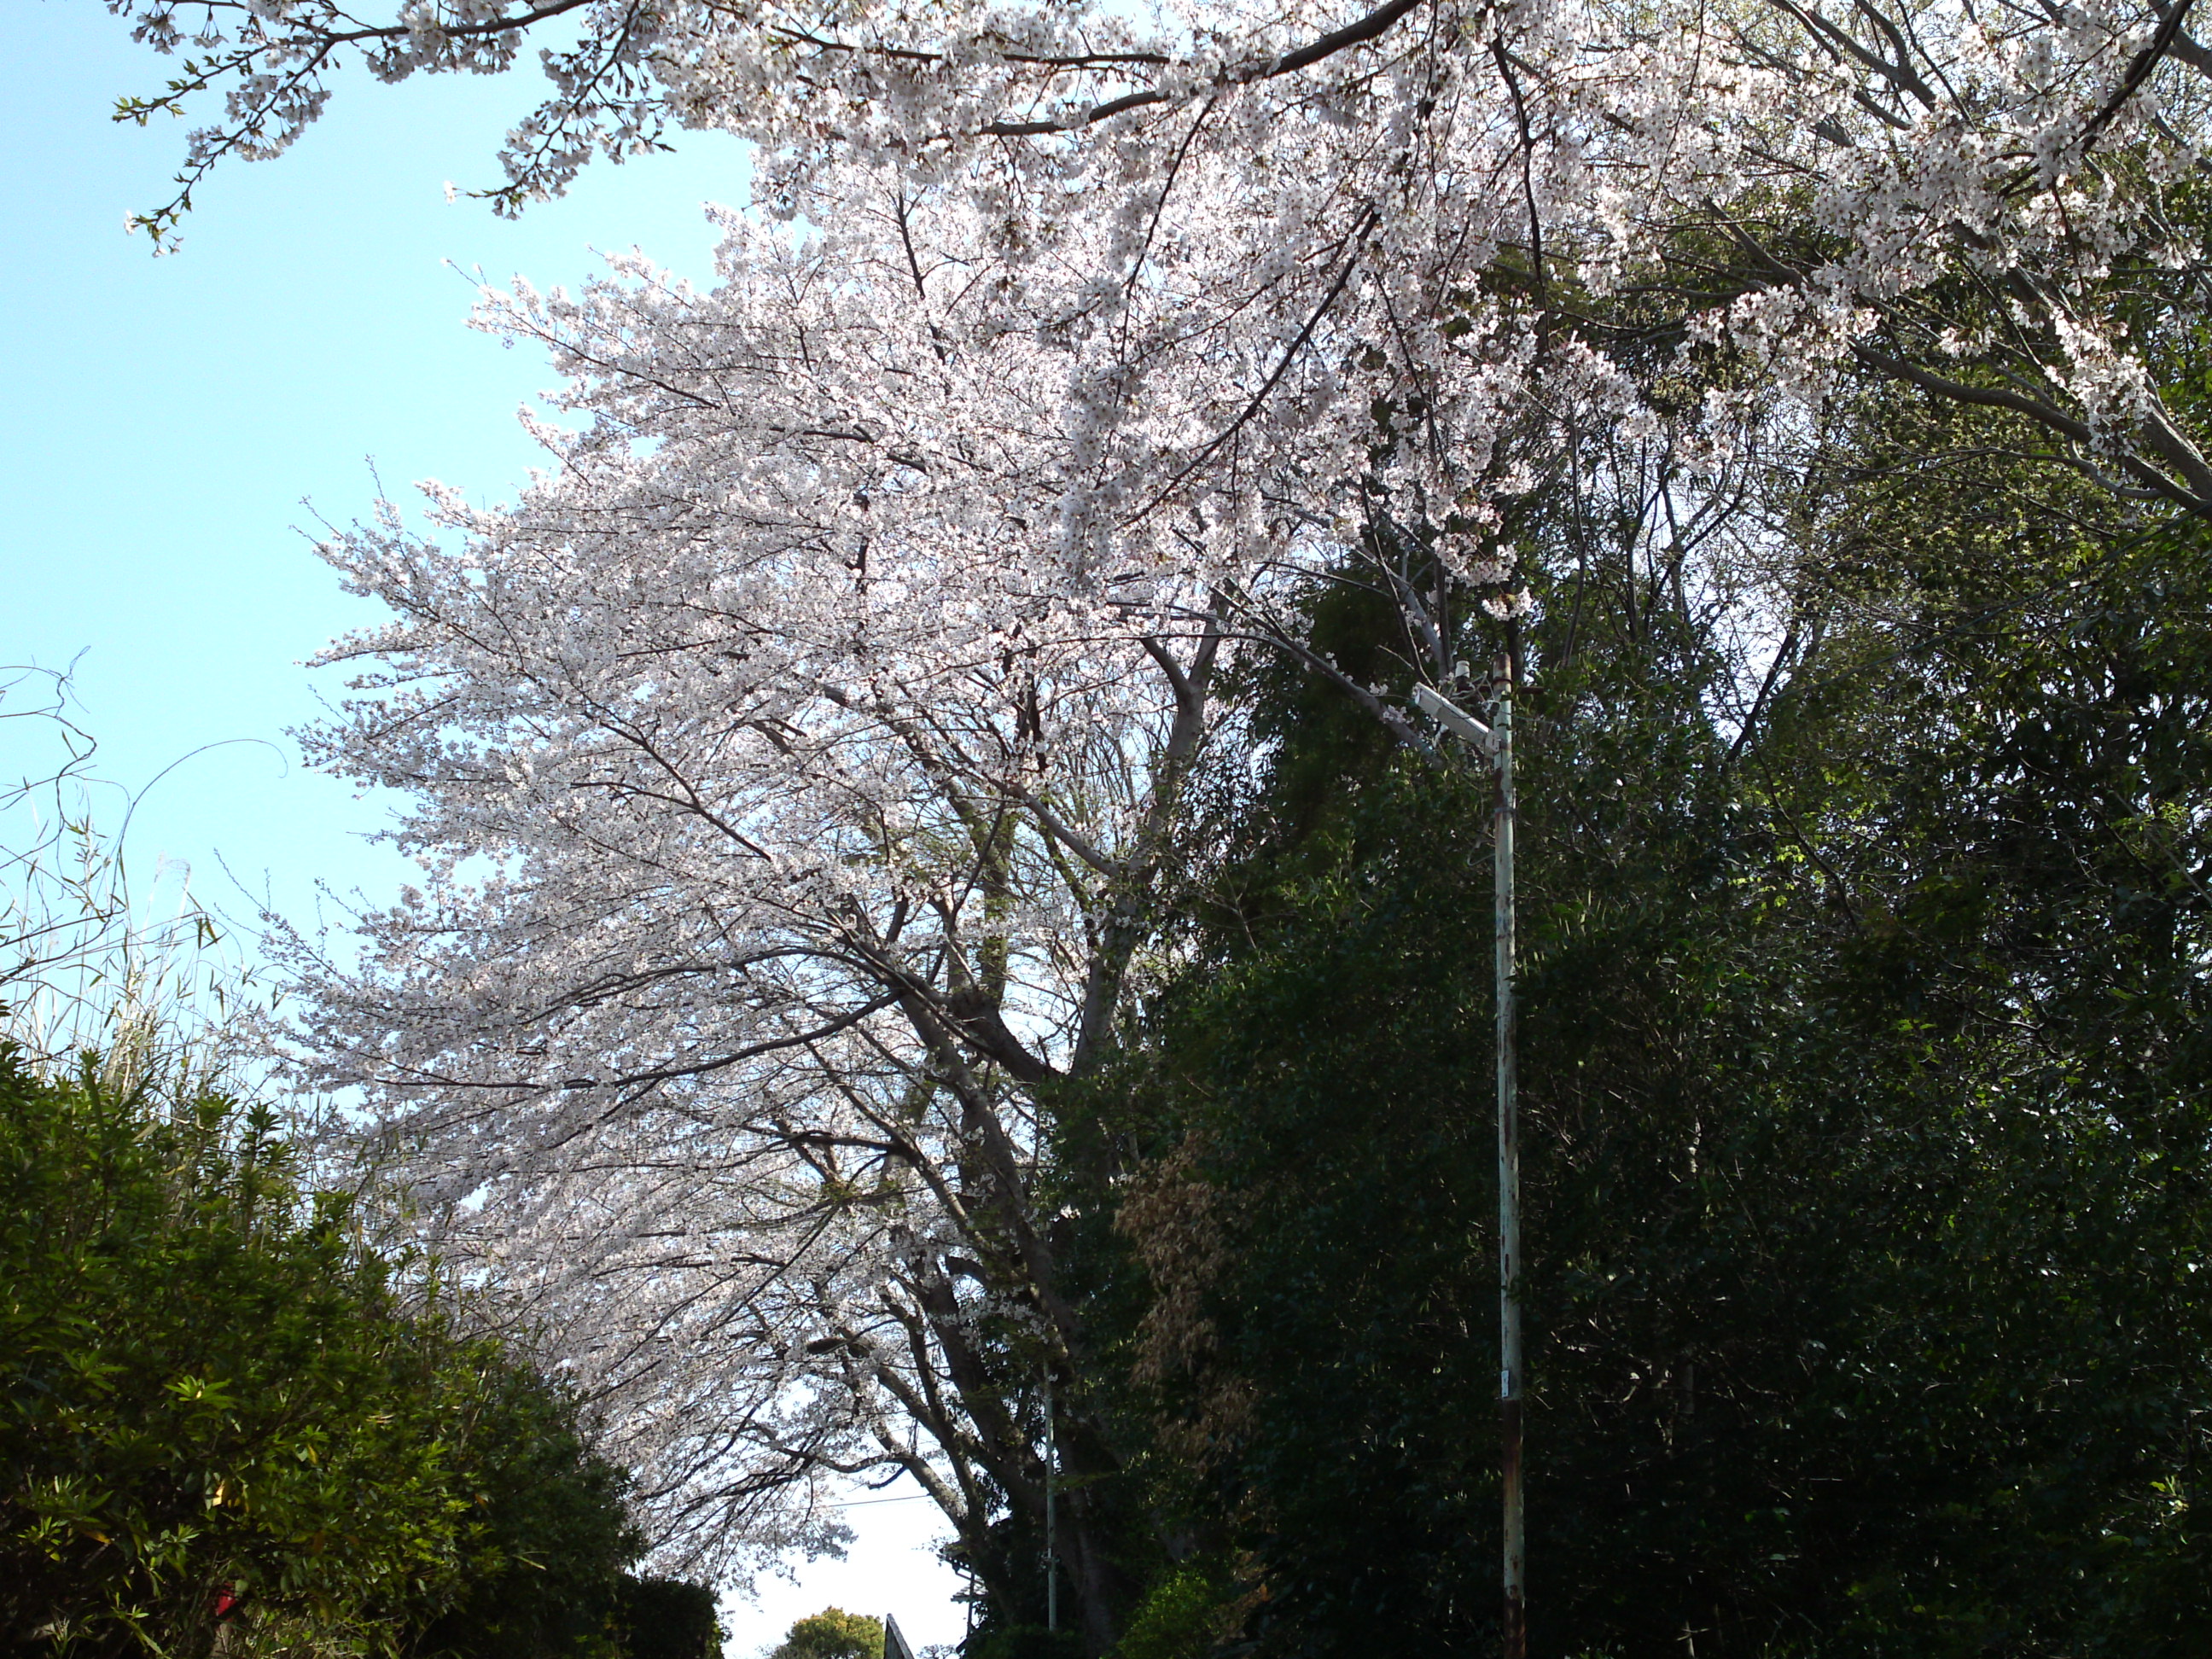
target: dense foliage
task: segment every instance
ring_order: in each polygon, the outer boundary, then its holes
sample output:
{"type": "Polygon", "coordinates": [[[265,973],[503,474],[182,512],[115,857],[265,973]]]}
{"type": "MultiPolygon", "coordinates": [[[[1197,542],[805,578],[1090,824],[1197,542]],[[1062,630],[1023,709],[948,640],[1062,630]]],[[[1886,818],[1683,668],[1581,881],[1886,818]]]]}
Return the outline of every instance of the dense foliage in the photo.
{"type": "Polygon", "coordinates": [[[271,1112],[210,1094],[167,1103],[144,1086],[117,1094],[89,1062],[76,1079],[47,1080],[0,1052],[0,1646],[10,1654],[207,1654],[226,1626],[225,1652],[574,1657],[615,1654],[620,1574],[641,1545],[623,1510],[623,1477],[587,1449],[572,1403],[496,1345],[455,1328],[450,1296],[367,1247],[343,1199],[305,1191],[271,1112]]]}
{"type": "MultiPolygon", "coordinates": [[[[1690,570],[1612,557],[1561,558],[1527,650],[1543,674],[1523,713],[1524,1049],[1532,1240],[1532,1644],[1553,1653],[2188,1655],[2212,1641],[2212,1540],[2201,1522],[2212,1342],[2212,1060],[2206,1033],[2212,589],[2198,538],[2089,517],[2077,497],[2031,496],[2016,466],[1928,458],[1956,434],[1894,406],[1856,445],[1831,518],[1800,548],[1808,580],[1759,703],[1732,702],[1690,570]]],[[[1148,1077],[1109,1114],[1153,1159],[1121,1215],[1155,1289],[1129,1330],[1161,1480],[1191,1521],[1173,1586],[1210,1575],[1212,1607],[1260,1589],[1245,1628],[1285,1655],[1480,1648],[1495,1625],[1494,1338],[1484,785],[1445,775],[1299,684],[1273,675],[1251,688],[1267,764],[1223,809],[1229,844],[1198,967],[1157,1013],[1148,1077]]],[[[1383,672],[1384,609],[1332,598],[1314,624],[1383,672]]]]}

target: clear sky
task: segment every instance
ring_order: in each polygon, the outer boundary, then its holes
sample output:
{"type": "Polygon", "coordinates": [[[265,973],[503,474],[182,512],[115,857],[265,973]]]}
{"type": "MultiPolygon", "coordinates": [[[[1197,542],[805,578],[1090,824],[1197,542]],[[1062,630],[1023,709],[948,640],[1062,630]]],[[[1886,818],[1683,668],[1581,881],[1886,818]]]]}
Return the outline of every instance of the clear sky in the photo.
{"type": "MultiPolygon", "coordinates": [[[[298,665],[327,639],[374,616],[340,592],[296,527],[362,515],[373,500],[372,465],[395,496],[414,480],[435,476],[485,501],[511,496],[532,459],[514,412],[552,376],[541,360],[464,328],[473,290],[446,262],[501,280],[519,270],[542,286],[580,281],[596,268],[592,249],[637,247],[695,279],[708,276],[712,241],[700,204],[745,199],[745,155],[732,140],[691,136],[677,155],[590,168],[574,195],[508,223],[443,187],[495,182],[500,135],[532,99],[535,81],[440,77],[394,88],[344,76],[327,118],[279,161],[227,168],[200,191],[179,254],[156,260],[124,218],[166,199],[185,124],[117,127],[106,117],[117,94],[158,88],[164,70],[96,0],[9,0],[0,6],[0,50],[15,67],[0,114],[0,664],[76,665],[82,720],[100,741],[99,772],[134,790],[198,749],[144,798],[131,830],[133,862],[185,860],[207,901],[242,910],[223,871],[305,921],[319,882],[378,896],[405,876],[404,865],[366,840],[386,809],[303,769],[286,733],[338,688],[298,665]]],[[[803,1568],[797,1586],[769,1586],[758,1608],[730,1607],[732,1659],[758,1652],[797,1617],[833,1601],[855,1611],[893,1610],[917,1644],[957,1638],[957,1581],[932,1559],[927,1503],[872,1503],[848,1512],[862,1538],[849,1560],[803,1568]]],[[[0,775],[36,768],[23,723],[0,721],[0,775]]]]}

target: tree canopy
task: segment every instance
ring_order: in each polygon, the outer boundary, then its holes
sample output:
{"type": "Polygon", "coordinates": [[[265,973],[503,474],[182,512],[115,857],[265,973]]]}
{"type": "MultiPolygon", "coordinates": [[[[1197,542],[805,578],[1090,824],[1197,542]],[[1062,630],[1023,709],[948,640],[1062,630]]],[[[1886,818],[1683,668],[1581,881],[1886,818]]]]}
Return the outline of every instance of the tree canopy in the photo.
{"type": "MultiPolygon", "coordinates": [[[[1854,436],[1856,476],[1803,551],[1820,577],[1767,697],[1748,717],[1734,701],[1692,573],[1599,550],[1559,569],[1523,647],[1546,667],[1520,713],[1532,1375],[1529,1513],[1534,1651],[1751,1654],[2193,1653],[2212,1629],[2198,1508],[2207,1347],[2206,860],[2208,568],[2200,538],[2170,527],[2087,526],[1986,456],[1930,462],[1948,434],[1895,407],[1854,436]]],[[[1222,785],[1210,896],[1188,976],[1157,1001],[1145,1066],[1103,1100],[1097,1127],[1152,1150],[1119,1220],[1151,1291],[1124,1302],[1139,1439],[1190,1531],[1160,1590],[1217,1611],[1264,1587],[1243,1614],[1267,1651],[1330,1653],[1494,1642],[1496,1343],[1487,1079],[1489,872],[1474,835],[1487,796],[1279,672],[1251,685],[1267,763],[1222,785]]],[[[1347,661],[1381,661],[1389,611],[1333,595],[1312,622],[1347,661]]]]}
{"type": "Polygon", "coordinates": [[[784,1641],[773,1650],[772,1659],[884,1659],[884,1628],[880,1620],[831,1607],[793,1622],[784,1641]]]}

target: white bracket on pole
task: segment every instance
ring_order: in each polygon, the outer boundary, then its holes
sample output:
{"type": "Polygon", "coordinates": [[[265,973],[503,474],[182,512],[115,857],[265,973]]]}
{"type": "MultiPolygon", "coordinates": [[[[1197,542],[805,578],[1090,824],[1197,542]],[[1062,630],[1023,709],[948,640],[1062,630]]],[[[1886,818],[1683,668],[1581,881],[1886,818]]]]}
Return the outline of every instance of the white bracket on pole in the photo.
{"type": "Polygon", "coordinates": [[[1418,707],[1456,735],[1487,756],[1496,754],[1498,738],[1491,727],[1470,716],[1425,684],[1415,686],[1413,698],[1418,707]]]}

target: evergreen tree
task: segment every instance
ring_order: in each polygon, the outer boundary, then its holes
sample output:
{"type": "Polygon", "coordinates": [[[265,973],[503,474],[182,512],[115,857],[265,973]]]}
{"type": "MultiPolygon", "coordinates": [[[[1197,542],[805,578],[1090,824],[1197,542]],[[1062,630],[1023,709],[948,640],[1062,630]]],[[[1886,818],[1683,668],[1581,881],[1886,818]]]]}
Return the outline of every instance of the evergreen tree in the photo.
{"type": "MultiPolygon", "coordinates": [[[[1556,545],[1528,647],[1542,678],[1522,709],[1523,1052],[1530,1244],[1532,1642],[1538,1651],[1733,1654],[2198,1653],[2212,1628],[2198,1492],[2212,1342],[2205,1039],[2212,580],[2195,533],[2106,520],[1933,415],[1890,403],[1867,411],[1798,546],[1771,676],[1746,675],[1681,565],[1556,545]]],[[[1119,1287],[1157,1490],[1187,1522],[1139,1623],[1193,1590],[1279,1654],[1481,1648],[1496,1638],[1495,1335],[1486,785],[1400,748],[1318,684],[1268,669],[1246,682],[1259,769],[1225,787],[1208,840],[1224,848],[1193,971],[1152,1010],[1148,1061],[1101,1110],[1101,1127],[1151,1155],[1119,1208],[1151,1295],[1119,1287]]],[[[1357,678],[1391,677],[1388,611],[1341,592],[1316,601],[1314,635],[1357,678]]]]}

